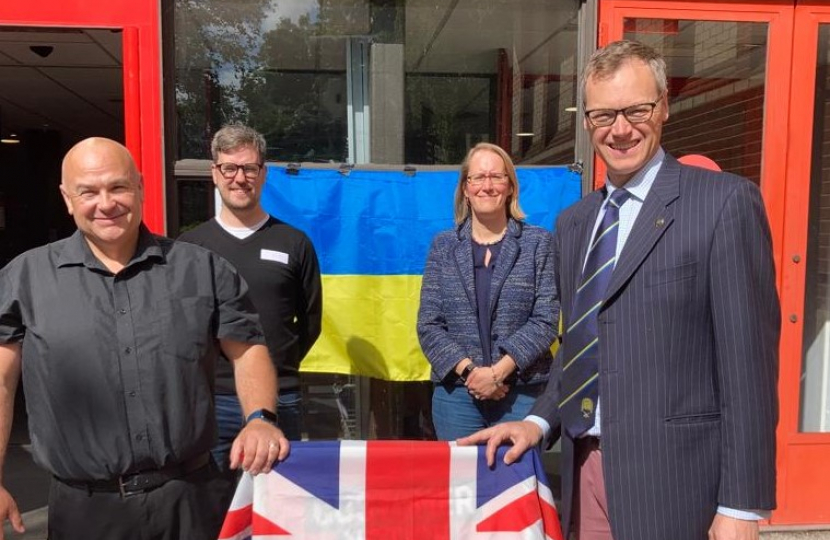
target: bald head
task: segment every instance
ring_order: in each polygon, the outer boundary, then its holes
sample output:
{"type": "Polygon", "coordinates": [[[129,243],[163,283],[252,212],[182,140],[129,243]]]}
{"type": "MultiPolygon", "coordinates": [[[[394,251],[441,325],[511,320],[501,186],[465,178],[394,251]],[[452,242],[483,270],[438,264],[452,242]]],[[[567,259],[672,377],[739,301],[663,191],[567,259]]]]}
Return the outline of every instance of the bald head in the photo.
{"type": "Polygon", "coordinates": [[[142,217],[143,189],[140,175],[129,152],[124,146],[113,140],[95,137],[86,139],[73,146],[66,155],[62,164],[62,179],[60,189],[69,212],[79,229],[90,243],[97,256],[106,252],[131,256],[138,237],[142,217]]]}
{"type": "Polygon", "coordinates": [[[107,165],[120,167],[129,172],[130,180],[139,181],[139,174],[134,161],[128,149],[116,141],[101,137],[92,137],[83,140],[72,147],[65,156],[62,163],[62,183],[65,187],[68,181],[72,181],[75,176],[81,171],[88,168],[96,168],[107,165]]]}

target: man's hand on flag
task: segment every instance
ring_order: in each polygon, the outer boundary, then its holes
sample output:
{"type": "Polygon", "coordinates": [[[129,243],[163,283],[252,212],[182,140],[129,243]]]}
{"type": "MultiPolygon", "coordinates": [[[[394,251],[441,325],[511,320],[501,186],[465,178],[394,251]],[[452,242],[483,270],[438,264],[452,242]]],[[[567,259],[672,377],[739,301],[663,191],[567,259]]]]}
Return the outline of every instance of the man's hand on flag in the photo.
{"type": "Polygon", "coordinates": [[[538,445],[543,436],[542,429],[535,423],[528,421],[516,421],[503,423],[477,432],[469,436],[456,440],[459,446],[477,445],[487,443],[486,454],[488,466],[493,467],[495,463],[496,451],[501,444],[511,443],[513,447],[504,454],[504,463],[509,465],[517,460],[529,449],[538,445]]]}
{"type": "Polygon", "coordinates": [[[232,446],[230,456],[230,469],[236,469],[240,467],[253,475],[270,472],[275,461],[282,461],[289,455],[290,443],[280,429],[272,424],[262,421],[255,421],[247,424],[238,435],[232,446]]]}
{"type": "Polygon", "coordinates": [[[2,524],[8,519],[14,531],[18,533],[24,533],[25,529],[22,518],[18,509],[16,502],[6,489],[0,486],[0,540],[5,540],[2,524]]]}

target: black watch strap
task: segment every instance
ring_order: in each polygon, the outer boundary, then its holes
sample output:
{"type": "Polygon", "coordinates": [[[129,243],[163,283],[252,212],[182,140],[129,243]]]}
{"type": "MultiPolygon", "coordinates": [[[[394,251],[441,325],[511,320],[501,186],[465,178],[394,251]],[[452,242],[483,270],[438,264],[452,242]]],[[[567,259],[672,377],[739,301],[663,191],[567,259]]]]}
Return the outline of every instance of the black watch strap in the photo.
{"type": "Polygon", "coordinates": [[[471,362],[464,368],[459,376],[462,382],[466,383],[469,376],[472,372],[477,366],[472,362],[471,362]]]}
{"type": "Polygon", "coordinates": [[[246,419],[246,424],[253,420],[260,419],[275,425],[277,424],[277,417],[275,413],[269,410],[265,409],[260,409],[252,412],[246,419]]]}

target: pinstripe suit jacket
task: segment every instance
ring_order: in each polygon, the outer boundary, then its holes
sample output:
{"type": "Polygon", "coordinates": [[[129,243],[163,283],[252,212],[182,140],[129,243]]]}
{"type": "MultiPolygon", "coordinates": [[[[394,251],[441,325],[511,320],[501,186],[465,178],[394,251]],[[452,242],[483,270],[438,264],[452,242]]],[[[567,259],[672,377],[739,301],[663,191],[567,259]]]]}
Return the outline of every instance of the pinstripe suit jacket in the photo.
{"type": "MultiPolygon", "coordinates": [[[[615,540],[704,540],[718,505],[739,509],[772,509],[775,505],[775,431],[778,415],[776,387],[780,315],[768,222],[759,190],[750,181],[736,176],[685,166],[667,155],[618,260],[599,319],[602,455],[611,526],[615,540]]],[[[569,324],[569,317],[593,225],[604,195],[598,190],[560,214],[555,234],[554,257],[565,329],[569,324]]],[[[547,387],[531,413],[545,418],[557,432],[562,359],[573,355],[566,332],[547,387]]],[[[562,431],[563,523],[567,531],[571,517],[574,470],[574,442],[562,431]]]]}

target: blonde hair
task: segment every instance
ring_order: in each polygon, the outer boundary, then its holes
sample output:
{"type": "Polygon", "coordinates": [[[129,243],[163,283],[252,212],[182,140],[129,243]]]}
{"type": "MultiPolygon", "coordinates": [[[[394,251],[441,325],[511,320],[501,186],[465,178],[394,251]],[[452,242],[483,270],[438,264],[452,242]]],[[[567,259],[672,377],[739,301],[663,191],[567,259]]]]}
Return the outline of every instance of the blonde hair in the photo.
{"type": "Polygon", "coordinates": [[[526,217],[519,205],[519,186],[514,163],[508,154],[500,147],[494,144],[482,142],[470,149],[462,163],[454,199],[454,216],[456,225],[463,223],[470,215],[470,208],[464,192],[471,161],[473,156],[480,151],[488,151],[496,154],[502,159],[512,192],[508,197],[505,209],[507,216],[517,220],[522,220],[526,217]]]}
{"type": "Polygon", "coordinates": [[[658,95],[663,96],[667,91],[666,63],[664,57],[652,47],[641,42],[628,40],[619,40],[611,43],[593,53],[584,70],[580,82],[582,95],[584,100],[586,86],[589,79],[604,80],[610,78],[627,62],[634,60],[638,60],[644,63],[650,68],[657,87],[658,95]]]}

